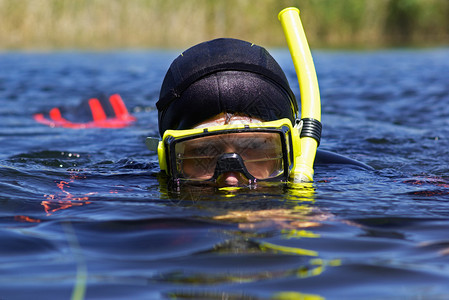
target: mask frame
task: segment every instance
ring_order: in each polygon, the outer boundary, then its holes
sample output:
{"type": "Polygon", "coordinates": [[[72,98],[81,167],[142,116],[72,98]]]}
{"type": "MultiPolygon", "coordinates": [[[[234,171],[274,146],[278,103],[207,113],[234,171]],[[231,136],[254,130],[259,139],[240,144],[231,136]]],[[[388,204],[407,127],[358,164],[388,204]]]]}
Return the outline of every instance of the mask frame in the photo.
{"type": "Polygon", "coordinates": [[[291,175],[295,168],[295,164],[301,153],[300,133],[302,128],[302,121],[297,121],[294,127],[289,119],[286,118],[278,120],[258,123],[236,124],[221,125],[204,128],[200,128],[183,130],[165,130],[162,140],[152,137],[147,137],[145,142],[148,149],[153,151],[157,151],[159,161],[160,169],[165,172],[175,180],[200,181],[214,181],[216,177],[206,180],[186,179],[180,176],[178,170],[177,172],[175,145],[179,142],[200,137],[230,133],[249,132],[274,132],[280,134],[284,161],[284,172],[277,177],[258,180],[261,181],[287,181],[291,175]]]}

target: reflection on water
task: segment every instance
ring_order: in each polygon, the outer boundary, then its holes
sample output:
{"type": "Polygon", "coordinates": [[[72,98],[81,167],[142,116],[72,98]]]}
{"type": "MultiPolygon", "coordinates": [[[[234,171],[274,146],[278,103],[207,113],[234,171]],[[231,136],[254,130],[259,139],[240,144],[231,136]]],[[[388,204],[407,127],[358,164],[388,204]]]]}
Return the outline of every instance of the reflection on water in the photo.
{"type": "MultiPolygon", "coordinates": [[[[331,214],[322,212],[314,206],[315,198],[315,189],[313,183],[273,183],[263,182],[251,187],[238,187],[220,188],[209,186],[177,183],[175,188],[171,188],[169,181],[165,176],[160,175],[160,190],[162,199],[181,200],[174,205],[193,207],[203,210],[223,211],[223,214],[211,216],[211,220],[218,221],[222,224],[231,224],[237,229],[227,229],[219,232],[226,239],[205,253],[223,256],[235,255],[256,257],[265,260],[287,255],[297,257],[295,267],[283,267],[272,271],[264,269],[262,265],[259,271],[250,271],[244,272],[239,268],[216,274],[180,271],[160,275],[159,281],[193,285],[206,285],[210,286],[234,283],[247,283],[297,278],[306,278],[320,275],[326,268],[340,266],[340,259],[334,259],[328,260],[319,258],[319,252],[297,246],[289,246],[289,240],[320,239],[320,234],[313,231],[314,227],[320,227],[323,221],[334,219],[331,214]],[[279,200],[280,194],[284,196],[279,200]]],[[[244,297],[231,293],[195,293],[191,291],[187,293],[177,291],[174,296],[182,298],[187,297],[210,299],[220,299],[224,297],[231,299],[255,299],[250,296],[244,297]]],[[[319,295],[305,294],[294,292],[274,293],[270,299],[298,299],[298,297],[308,297],[304,299],[323,299],[319,295]]]]}
{"type": "Polygon", "coordinates": [[[47,215],[50,215],[56,212],[56,211],[83,205],[90,204],[89,200],[89,196],[97,194],[94,192],[87,193],[82,196],[76,196],[72,194],[69,190],[71,185],[77,180],[85,178],[85,175],[80,175],[75,172],[71,172],[70,176],[68,181],[62,180],[56,183],[56,186],[61,190],[55,194],[43,195],[48,200],[43,200],[41,203],[47,215]]]}

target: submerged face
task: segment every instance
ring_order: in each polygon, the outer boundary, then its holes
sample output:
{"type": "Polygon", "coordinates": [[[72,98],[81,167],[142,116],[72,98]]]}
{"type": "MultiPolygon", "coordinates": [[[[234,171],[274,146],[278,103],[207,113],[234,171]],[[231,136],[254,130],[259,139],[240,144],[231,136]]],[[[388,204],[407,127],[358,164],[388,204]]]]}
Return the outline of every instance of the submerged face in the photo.
{"type": "Polygon", "coordinates": [[[220,187],[225,186],[252,185],[260,181],[287,181],[294,168],[295,159],[298,149],[292,145],[299,145],[299,132],[287,118],[268,122],[263,122],[257,119],[239,116],[220,115],[199,124],[195,128],[179,130],[167,130],[164,134],[161,141],[157,141],[153,138],[147,138],[146,143],[149,149],[158,152],[159,162],[162,170],[172,177],[174,183],[184,182],[209,184],[214,183],[220,187]]]}
{"type": "Polygon", "coordinates": [[[284,171],[283,164],[283,155],[280,135],[275,133],[265,133],[244,132],[240,133],[230,133],[217,136],[208,136],[182,142],[176,144],[176,153],[178,153],[179,158],[178,162],[180,166],[179,170],[185,179],[208,180],[219,174],[217,182],[223,183],[227,185],[236,185],[240,183],[247,183],[248,179],[246,176],[242,176],[247,172],[256,179],[264,180],[272,177],[276,177],[284,171]],[[245,169],[243,173],[238,171],[243,165],[245,169]]]}
{"type": "MultiPolygon", "coordinates": [[[[268,178],[275,177],[284,172],[283,153],[280,135],[276,133],[266,132],[242,132],[238,133],[231,133],[214,136],[206,136],[176,144],[178,155],[182,155],[182,172],[185,178],[189,178],[203,180],[207,180],[217,175],[216,173],[220,173],[216,179],[217,184],[221,186],[235,186],[248,184],[250,175],[256,179],[264,180],[268,178]]],[[[221,125],[235,124],[262,123],[258,120],[243,116],[233,116],[229,117],[224,114],[221,114],[194,127],[196,128],[204,128],[221,125]]]]}

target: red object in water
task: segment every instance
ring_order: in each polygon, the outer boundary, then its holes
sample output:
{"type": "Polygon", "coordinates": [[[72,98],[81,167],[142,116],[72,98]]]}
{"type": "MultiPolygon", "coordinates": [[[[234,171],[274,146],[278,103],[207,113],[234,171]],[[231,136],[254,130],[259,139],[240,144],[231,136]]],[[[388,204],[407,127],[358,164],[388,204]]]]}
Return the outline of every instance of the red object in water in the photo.
{"type": "MultiPolygon", "coordinates": [[[[61,127],[77,129],[92,128],[121,128],[129,126],[136,121],[136,118],[129,113],[121,97],[117,94],[113,94],[107,99],[100,99],[94,98],[88,99],[87,104],[91,113],[91,116],[80,116],[84,118],[88,117],[90,120],[86,122],[78,122],[75,120],[70,120],[64,118],[60,108],[56,107],[51,109],[48,114],[42,113],[33,114],[34,119],[39,123],[53,127],[61,127]],[[105,111],[111,111],[108,115],[105,111]]],[[[85,105],[84,101],[81,105],[85,105]]]]}

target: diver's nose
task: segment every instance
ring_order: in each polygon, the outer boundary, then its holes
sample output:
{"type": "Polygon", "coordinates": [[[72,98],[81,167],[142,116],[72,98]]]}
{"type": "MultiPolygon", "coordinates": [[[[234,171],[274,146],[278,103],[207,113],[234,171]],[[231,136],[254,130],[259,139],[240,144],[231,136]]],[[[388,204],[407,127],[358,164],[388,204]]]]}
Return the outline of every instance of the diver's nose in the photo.
{"type": "Polygon", "coordinates": [[[237,186],[241,184],[247,184],[248,180],[242,173],[238,172],[226,172],[222,174],[221,174],[217,180],[217,184],[224,186],[237,186]]]}

